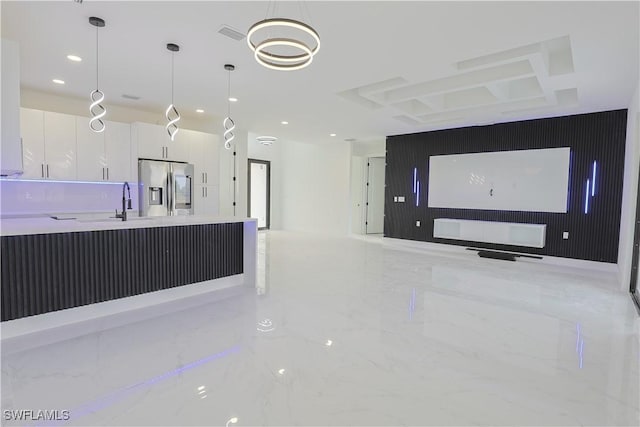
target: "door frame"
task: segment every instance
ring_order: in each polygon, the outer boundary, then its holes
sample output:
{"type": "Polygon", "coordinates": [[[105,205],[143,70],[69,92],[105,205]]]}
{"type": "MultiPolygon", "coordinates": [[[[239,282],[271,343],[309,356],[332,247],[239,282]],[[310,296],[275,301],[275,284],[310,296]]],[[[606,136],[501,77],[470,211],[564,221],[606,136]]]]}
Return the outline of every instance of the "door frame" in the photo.
{"type": "Polygon", "coordinates": [[[267,174],[266,205],[267,203],[266,212],[266,227],[258,227],[258,230],[266,230],[270,229],[270,216],[271,202],[270,198],[271,188],[270,190],[271,184],[270,161],[264,160],[248,158],[247,160],[248,164],[247,173],[248,182],[247,195],[248,199],[247,204],[247,216],[251,218],[251,167],[252,163],[258,164],[262,164],[266,165],[267,169],[266,174],[267,174]]]}
{"type": "MultiPolygon", "coordinates": [[[[369,210],[369,201],[370,179],[370,164],[372,159],[382,159],[386,163],[386,156],[370,156],[366,158],[366,163],[365,190],[364,188],[365,196],[365,202],[364,223],[365,235],[370,234],[368,228],[369,216],[368,218],[369,210]]],[[[384,201],[383,203],[383,225],[384,223],[384,201]]],[[[370,233],[373,234],[384,234],[384,224],[382,233],[370,233]]],[[[385,171],[385,186],[386,184],[386,169],[385,171]]],[[[384,195],[385,190],[384,185],[382,190],[384,195]]]]}
{"type": "Polygon", "coordinates": [[[639,171],[637,191],[636,210],[634,232],[634,238],[632,252],[630,282],[629,291],[639,313],[640,315],[640,296],[637,287],[639,268],[640,240],[640,171],[639,171]]]}

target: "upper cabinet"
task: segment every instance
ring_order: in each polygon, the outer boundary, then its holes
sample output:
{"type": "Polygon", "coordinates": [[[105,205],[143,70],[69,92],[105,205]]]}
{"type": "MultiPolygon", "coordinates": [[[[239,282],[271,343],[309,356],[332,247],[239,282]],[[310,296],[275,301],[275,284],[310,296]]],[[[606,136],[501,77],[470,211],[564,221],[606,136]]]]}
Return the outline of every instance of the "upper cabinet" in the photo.
{"type": "Polygon", "coordinates": [[[20,78],[19,49],[17,43],[2,39],[1,44],[1,107],[0,148],[1,175],[8,176],[18,175],[23,172],[22,159],[23,155],[20,134],[20,78]]]}
{"type": "Polygon", "coordinates": [[[89,126],[89,118],[83,117],[76,117],[78,161],[78,169],[77,176],[79,180],[120,182],[129,181],[135,181],[135,177],[131,172],[130,150],[131,146],[131,128],[130,124],[109,121],[105,121],[105,131],[101,133],[92,132],[89,126]]]}
{"type": "Polygon", "coordinates": [[[174,161],[187,162],[189,157],[189,139],[187,135],[189,131],[180,129],[172,142],[164,126],[139,122],[132,124],[132,137],[137,144],[138,150],[138,158],[174,161]]]}
{"type": "Polygon", "coordinates": [[[23,155],[24,171],[23,178],[43,179],[75,180],[77,167],[76,158],[76,125],[75,116],[29,109],[21,109],[21,118],[20,123],[23,145],[23,155]]]}

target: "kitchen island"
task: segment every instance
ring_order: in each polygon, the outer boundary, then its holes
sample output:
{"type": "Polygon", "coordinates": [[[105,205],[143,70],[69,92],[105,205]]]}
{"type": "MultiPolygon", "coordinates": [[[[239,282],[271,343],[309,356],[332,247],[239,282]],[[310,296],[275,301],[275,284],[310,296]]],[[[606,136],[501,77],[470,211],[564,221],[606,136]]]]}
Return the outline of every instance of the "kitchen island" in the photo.
{"type": "Polygon", "coordinates": [[[3,219],[0,228],[2,257],[1,264],[1,321],[6,321],[150,293],[193,284],[204,284],[225,278],[232,278],[237,285],[255,286],[256,254],[256,220],[245,218],[225,218],[210,216],[174,216],[170,217],[135,217],[125,221],[109,218],[82,220],[57,220],[50,218],[3,219]]]}

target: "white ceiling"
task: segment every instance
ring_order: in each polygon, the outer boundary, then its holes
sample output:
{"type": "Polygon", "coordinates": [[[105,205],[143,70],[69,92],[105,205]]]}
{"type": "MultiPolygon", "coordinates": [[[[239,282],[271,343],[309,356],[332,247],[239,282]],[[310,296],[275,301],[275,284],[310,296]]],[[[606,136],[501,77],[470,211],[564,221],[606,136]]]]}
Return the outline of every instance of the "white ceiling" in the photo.
{"type": "Polygon", "coordinates": [[[268,70],[256,63],[244,40],[236,41],[217,33],[226,24],[245,33],[254,22],[274,15],[268,2],[221,1],[177,2],[103,2],[86,0],[81,4],[71,1],[2,1],[2,37],[20,42],[22,87],[85,98],[95,85],[95,28],[87,23],[90,16],[105,18],[106,27],[100,30],[101,88],[111,103],[163,112],[170,99],[170,55],[164,46],[171,41],[182,47],[175,57],[175,103],[183,115],[196,117],[195,108],[203,108],[215,120],[226,114],[227,72],[222,68],[226,62],[237,65],[231,77],[233,94],[241,101],[232,105],[232,115],[239,126],[258,134],[270,134],[281,139],[323,143],[353,138],[363,142],[390,135],[469,125],[626,108],[638,83],[639,37],[639,2],[417,2],[342,1],[310,2],[277,2],[278,16],[307,21],[319,32],[323,45],[309,68],[288,72],[268,70]],[[82,63],[72,63],[65,58],[71,53],[84,57],[82,63]],[[124,100],[123,93],[142,97],[137,101],[124,100]],[[53,77],[67,81],[64,87],[52,84],[53,77]]]}

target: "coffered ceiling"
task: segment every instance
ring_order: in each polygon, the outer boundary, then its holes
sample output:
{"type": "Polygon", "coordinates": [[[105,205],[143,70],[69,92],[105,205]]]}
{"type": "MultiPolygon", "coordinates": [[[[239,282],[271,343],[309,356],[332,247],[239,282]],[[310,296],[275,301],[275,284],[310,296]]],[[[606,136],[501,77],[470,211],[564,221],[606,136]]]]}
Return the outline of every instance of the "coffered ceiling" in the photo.
{"type": "Polygon", "coordinates": [[[623,108],[627,108],[638,82],[639,34],[639,2],[429,2],[371,1],[281,2],[207,1],[105,2],[85,0],[82,4],[71,1],[2,1],[2,36],[20,42],[22,87],[86,99],[95,81],[95,28],[88,24],[88,16],[100,16],[108,23],[100,32],[101,85],[109,102],[152,111],[163,111],[170,98],[170,56],[164,45],[172,41],[182,47],[175,57],[175,102],[183,115],[197,117],[196,108],[204,109],[206,117],[215,122],[226,113],[227,73],[222,66],[227,62],[237,66],[231,77],[233,95],[240,100],[232,106],[236,123],[253,133],[274,135],[280,139],[323,143],[379,139],[393,134],[623,108]],[[323,46],[308,69],[288,72],[269,70],[256,63],[244,40],[237,41],[219,32],[225,25],[244,34],[254,22],[274,15],[307,21],[319,32],[323,46]],[[80,55],[84,60],[77,64],[66,59],[67,54],[80,55]],[[52,84],[53,77],[66,81],[64,86],[52,84]]]}

